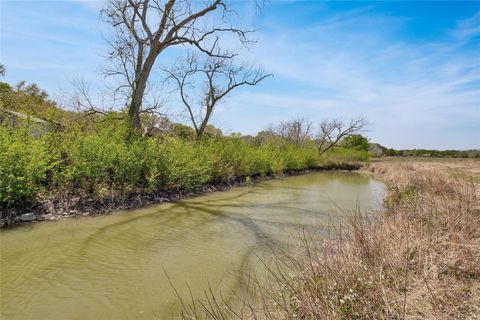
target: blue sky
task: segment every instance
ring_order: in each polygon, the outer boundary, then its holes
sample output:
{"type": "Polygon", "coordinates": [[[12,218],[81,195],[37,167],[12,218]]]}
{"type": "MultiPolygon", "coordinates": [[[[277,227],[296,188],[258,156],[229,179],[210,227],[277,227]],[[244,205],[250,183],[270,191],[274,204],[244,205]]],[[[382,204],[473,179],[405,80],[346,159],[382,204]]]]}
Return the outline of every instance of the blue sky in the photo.
{"type": "MultiPolygon", "coordinates": [[[[364,116],[370,123],[366,135],[373,141],[395,148],[422,148],[457,149],[480,148],[480,1],[424,1],[416,2],[394,1],[371,2],[357,1],[273,1],[268,2],[262,13],[255,13],[254,8],[245,2],[237,4],[241,22],[258,29],[256,46],[242,52],[242,58],[257,63],[276,76],[255,87],[244,88],[234,93],[218,109],[212,123],[228,132],[255,133],[274,123],[299,115],[308,117],[313,123],[328,118],[364,116]]],[[[103,90],[108,80],[104,80],[99,69],[108,50],[104,40],[108,33],[97,12],[102,2],[88,1],[1,1],[1,24],[0,61],[7,66],[6,82],[13,83],[23,80],[37,83],[56,99],[61,100],[71,91],[71,79],[80,77],[90,84],[92,90],[103,90]]],[[[166,92],[164,98],[169,111],[176,114],[179,102],[166,92]]],[[[159,63],[167,63],[183,50],[171,50],[159,63]]]]}

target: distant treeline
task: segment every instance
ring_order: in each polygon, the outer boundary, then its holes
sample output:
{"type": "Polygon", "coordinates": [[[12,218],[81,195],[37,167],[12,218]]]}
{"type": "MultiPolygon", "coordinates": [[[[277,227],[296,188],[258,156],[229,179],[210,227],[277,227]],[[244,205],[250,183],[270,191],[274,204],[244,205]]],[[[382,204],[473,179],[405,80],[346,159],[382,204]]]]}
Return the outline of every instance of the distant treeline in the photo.
{"type": "Polygon", "coordinates": [[[440,150],[418,149],[397,150],[390,148],[385,148],[385,156],[413,157],[421,157],[444,158],[480,158],[480,150],[476,149],[472,150],[440,150]]]}
{"type": "Polygon", "coordinates": [[[377,143],[369,143],[369,151],[373,156],[380,157],[410,157],[443,158],[480,158],[480,149],[464,150],[442,150],[420,149],[413,149],[397,150],[392,148],[388,148],[381,145],[377,143]]]}

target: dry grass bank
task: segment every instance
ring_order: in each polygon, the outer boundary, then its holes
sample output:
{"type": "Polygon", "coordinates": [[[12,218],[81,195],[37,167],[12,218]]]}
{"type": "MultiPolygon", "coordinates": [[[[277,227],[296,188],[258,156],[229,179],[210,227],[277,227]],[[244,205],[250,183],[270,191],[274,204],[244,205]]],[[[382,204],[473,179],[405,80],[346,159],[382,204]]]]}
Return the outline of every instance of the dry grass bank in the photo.
{"type": "Polygon", "coordinates": [[[305,236],[302,258],[278,254],[276,265],[270,268],[267,284],[252,280],[259,301],[244,300],[242,308],[230,308],[212,294],[201,304],[183,315],[185,319],[207,318],[212,319],[480,319],[480,209],[476,176],[480,170],[480,161],[451,161],[389,160],[371,163],[365,170],[387,183],[389,191],[385,204],[384,214],[374,223],[367,223],[363,217],[352,217],[347,229],[341,229],[341,240],[329,241],[305,236]]]}
{"type": "MultiPolygon", "coordinates": [[[[447,179],[452,178],[455,180],[460,180],[466,183],[472,183],[477,185],[477,191],[479,191],[480,181],[480,159],[456,159],[438,158],[434,159],[426,158],[387,158],[379,161],[374,161],[368,166],[364,170],[372,173],[377,179],[381,179],[390,184],[404,181],[403,172],[408,172],[413,170],[432,175],[441,176],[447,179]]],[[[407,174],[405,178],[409,176],[407,174]]]]}

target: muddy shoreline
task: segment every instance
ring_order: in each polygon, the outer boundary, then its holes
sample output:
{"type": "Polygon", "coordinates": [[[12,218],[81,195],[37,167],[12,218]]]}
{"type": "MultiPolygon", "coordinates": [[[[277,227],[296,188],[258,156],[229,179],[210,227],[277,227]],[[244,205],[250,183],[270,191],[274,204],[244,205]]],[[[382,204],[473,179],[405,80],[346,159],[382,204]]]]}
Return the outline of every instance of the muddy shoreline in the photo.
{"type": "Polygon", "coordinates": [[[123,195],[117,195],[113,197],[93,198],[83,195],[72,195],[68,194],[61,196],[45,197],[34,207],[27,209],[2,212],[0,223],[0,229],[11,228],[28,223],[46,221],[53,221],[61,219],[106,214],[116,211],[140,208],[150,205],[190,198],[211,192],[228,190],[234,187],[252,184],[281,177],[304,174],[310,172],[333,171],[357,171],[364,167],[365,163],[355,162],[350,163],[330,164],[302,170],[294,171],[287,171],[279,175],[255,176],[251,176],[247,183],[247,177],[239,177],[229,182],[223,182],[210,184],[202,186],[193,191],[178,190],[172,191],[162,191],[149,195],[134,193],[123,195]]]}

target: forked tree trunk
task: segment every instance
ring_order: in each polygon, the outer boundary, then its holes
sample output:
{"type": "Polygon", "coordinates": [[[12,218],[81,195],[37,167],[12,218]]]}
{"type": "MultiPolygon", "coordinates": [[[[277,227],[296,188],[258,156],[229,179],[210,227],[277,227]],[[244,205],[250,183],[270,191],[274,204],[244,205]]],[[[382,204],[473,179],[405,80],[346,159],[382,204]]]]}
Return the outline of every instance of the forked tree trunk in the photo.
{"type": "Polygon", "coordinates": [[[161,51],[152,50],[150,54],[146,59],[144,67],[138,77],[132,97],[131,103],[128,110],[129,120],[133,128],[137,130],[141,130],[141,126],[140,115],[142,108],[143,99],[146,88],[149,75],[153,67],[156,57],[161,51]]]}

